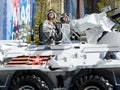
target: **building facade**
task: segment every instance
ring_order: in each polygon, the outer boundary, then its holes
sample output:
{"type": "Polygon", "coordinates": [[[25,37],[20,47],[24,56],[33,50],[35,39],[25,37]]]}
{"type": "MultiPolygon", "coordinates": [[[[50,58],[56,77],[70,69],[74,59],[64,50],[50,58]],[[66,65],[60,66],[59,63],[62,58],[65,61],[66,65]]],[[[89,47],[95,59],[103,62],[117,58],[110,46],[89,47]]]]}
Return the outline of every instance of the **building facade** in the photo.
{"type": "MultiPolygon", "coordinates": [[[[97,13],[99,11],[98,8],[98,3],[102,3],[104,1],[105,2],[104,0],[65,0],[65,12],[69,14],[71,18],[71,19],[80,18],[84,17],[86,14],[97,13]]],[[[107,4],[105,5],[109,5],[113,7],[115,6],[115,1],[116,1],[116,6],[119,7],[120,7],[119,3],[117,2],[120,2],[120,0],[111,0],[107,0],[109,1],[105,3],[107,4]]],[[[104,4],[103,6],[105,6],[104,4]]]]}
{"type": "Polygon", "coordinates": [[[24,27],[31,29],[31,28],[33,24],[32,21],[33,23],[33,19],[34,13],[35,13],[33,9],[34,9],[35,5],[35,0],[1,0],[0,7],[1,8],[0,13],[1,18],[0,19],[0,31],[1,35],[0,36],[0,40],[4,40],[19,39],[18,32],[20,32],[21,29],[21,33],[23,29],[22,28],[24,24],[24,27]]]}
{"type": "Polygon", "coordinates": [[[77,10],[76,12],[77,6],[76,8],[77,4],[77,0],[67,0],[63,1],[65,2],[65,7],[64,5],[65,13],[67,13],[70,17],[72,19],[76,18],[76,16],[77,10]]]}
{"type": "Polygon", "coordinates": [[[86,13],[90,13],[94,11],[94,7],[96,3],[96,0],[65,0],[65,12],[69,14],[72,19],[79,18],[83,17],[86,13]]]}

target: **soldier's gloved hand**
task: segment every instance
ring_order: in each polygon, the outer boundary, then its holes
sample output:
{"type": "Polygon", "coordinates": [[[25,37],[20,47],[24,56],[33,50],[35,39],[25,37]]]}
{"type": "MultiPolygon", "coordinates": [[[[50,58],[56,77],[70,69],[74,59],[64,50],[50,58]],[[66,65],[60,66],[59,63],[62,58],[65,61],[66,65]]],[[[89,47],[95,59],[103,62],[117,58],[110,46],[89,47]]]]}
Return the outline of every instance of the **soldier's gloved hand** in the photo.
{"type": "Polygon", "coordinates": [[[57,33],[58,35],[61,31],[62,25],[60,22],[56,22],[55,26],[57,31],[57,33]]]}

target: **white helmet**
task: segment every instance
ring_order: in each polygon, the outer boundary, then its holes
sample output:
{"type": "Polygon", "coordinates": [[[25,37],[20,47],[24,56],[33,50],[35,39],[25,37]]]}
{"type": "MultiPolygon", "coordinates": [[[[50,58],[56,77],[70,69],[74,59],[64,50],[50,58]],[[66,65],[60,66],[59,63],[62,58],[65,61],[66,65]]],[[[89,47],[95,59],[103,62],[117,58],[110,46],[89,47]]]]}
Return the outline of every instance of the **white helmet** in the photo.
{"type": "Polygon", "coordinates": [[[69,21],[69,16],[65,13],[64,13],[60,15],[60,22],[63,17],[67,17],[67,21],[69,21]]]}
{"type": "Polygon", "coordinates": [[[54,20],[57,16],[56,13],[54,9],[50,9],[50,11],[49,9],[46,15],[46,16],[48,20],[48,15],[51,13],[55,14],[54,15],[54,20]]]}

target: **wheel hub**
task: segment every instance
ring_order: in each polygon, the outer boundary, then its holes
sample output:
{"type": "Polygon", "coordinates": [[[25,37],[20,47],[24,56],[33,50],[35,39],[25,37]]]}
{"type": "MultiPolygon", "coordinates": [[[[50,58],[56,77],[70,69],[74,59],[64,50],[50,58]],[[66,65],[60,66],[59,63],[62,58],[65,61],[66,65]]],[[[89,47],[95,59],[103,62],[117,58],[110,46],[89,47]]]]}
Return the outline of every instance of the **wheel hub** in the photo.
{"type": "Polygon", "coordinates": [[[32,86],[26,85],[23,86],[18,89],[19,90],[35,90],[32,86]]]}
{"type": "Polygon", "coordinates": [[[101,89],[95,86],[89,86],[84,89],[85,90],[99,90],[101,89]]]}

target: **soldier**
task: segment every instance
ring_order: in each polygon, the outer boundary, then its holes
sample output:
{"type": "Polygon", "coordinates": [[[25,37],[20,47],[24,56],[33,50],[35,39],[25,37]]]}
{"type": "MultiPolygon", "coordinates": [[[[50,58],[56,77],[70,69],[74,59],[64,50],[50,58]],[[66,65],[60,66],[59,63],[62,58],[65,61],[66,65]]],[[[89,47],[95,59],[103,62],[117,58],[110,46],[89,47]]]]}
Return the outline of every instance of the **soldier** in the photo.
{"type": "Polygon", "coordinates": [[[65,34],[62,39],[63,42],[68,40],[68,39],[71,40],[80,40],[80,35],[76,32],[75,32],[70,23],[71,23],[71,22],[68,15],[65,13],[64,13],[60,15],[60,20],[62,24],[62,30],[64,33],[65,34]],[[65,35],[66,35],[66,36],[65,37],[65,35]],[[66,39],[67,37],[67,40],[66,39]]]}
{"type": "Polygon", "coordinates": [[[60,15],[60,19],[61,23],[69,23],[69,16],[65,13],[64,13],[60,15]]]}
{"type": "Polygon", "coordinates": [[[56,12],[52,9],[48,10],[48,11],[46,15],[46,19],[43,24],[42,27],[41,35],[43,35],[41,37],[43,45],[44,44],[56,44],[60,39],[61,41],[62,36],[60,35],[62,35],[60,31],[61,30],[57,28],[55,23],[54,22],[55,18],[56,20],[56,12]]]}
{"type": "Polygon", "coordinates": [[[71,41],[70,40],[70,35],[71,37],[70,33],[71,34],[69,22],[69,16],[65,13],[64,13],[60,15],[60,21],[62,24],[62,28],[63,36],[61,42],[64,43],[71,41]]]}

